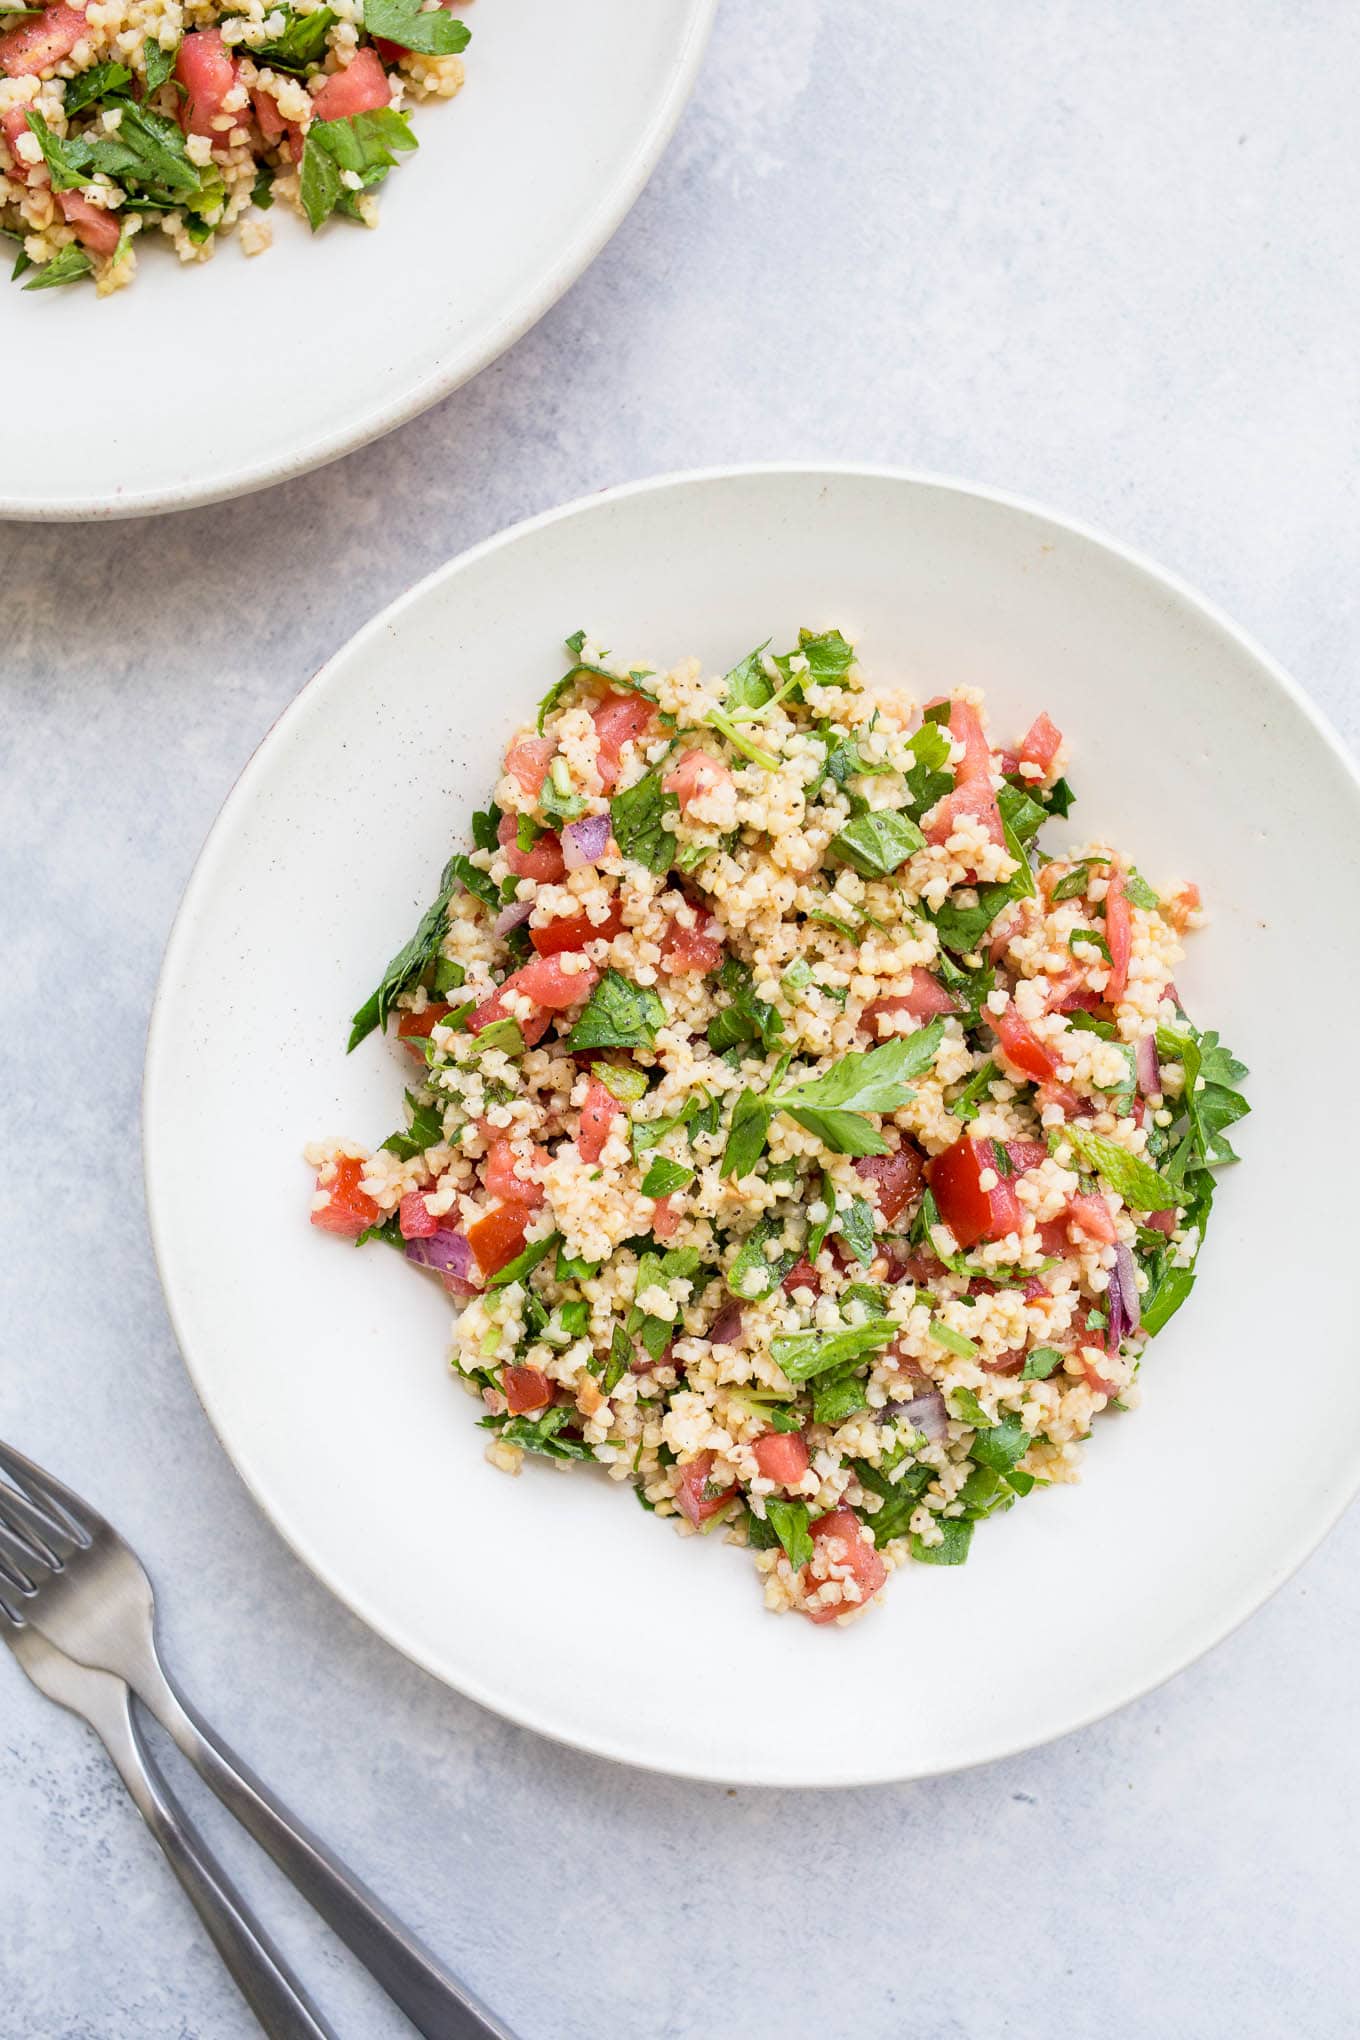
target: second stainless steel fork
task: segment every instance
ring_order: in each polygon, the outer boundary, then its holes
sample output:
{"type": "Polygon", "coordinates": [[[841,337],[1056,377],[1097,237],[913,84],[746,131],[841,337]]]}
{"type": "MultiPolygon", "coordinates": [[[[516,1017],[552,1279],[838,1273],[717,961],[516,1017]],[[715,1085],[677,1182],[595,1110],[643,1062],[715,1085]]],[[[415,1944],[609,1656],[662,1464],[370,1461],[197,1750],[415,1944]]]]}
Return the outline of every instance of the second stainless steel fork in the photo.
{"type": "Polygon", "coordinates": [[[7,1445],[0,1446],[0,1581],[24,1622],[77,1664],[112,1674],[136,1693],[219,1797],[363,1964],[426,2040],[514,2040],[512,2035],[471,1992],[467,1991],[333,1853],[283,1806],[175,1690],[157,1653],[152,1585],[138,1557],[103,1517],[54,1477],[7,1445]]]}

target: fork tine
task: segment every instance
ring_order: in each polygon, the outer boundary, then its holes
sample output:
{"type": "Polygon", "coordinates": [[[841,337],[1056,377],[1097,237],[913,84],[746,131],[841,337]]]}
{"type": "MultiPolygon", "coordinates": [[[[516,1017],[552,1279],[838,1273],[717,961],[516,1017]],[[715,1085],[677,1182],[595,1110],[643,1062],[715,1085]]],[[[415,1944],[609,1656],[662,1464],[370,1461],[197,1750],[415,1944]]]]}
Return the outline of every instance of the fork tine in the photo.
{"type": "Polygon", "coordinates": [[[30,1577],[26,1568],[38,1569],[31,1559],[20,1556],[20,1547],[0,1529],[0,1593],[8,1592],[12,1596],[16,1595],[23,1599],[30,1599],[37,1590],[37,1582],[30,1577]]]}
{"type": "Polygon", "coordinates": [[[33,1505],[53,1518],[54,1527],[60,1529],[77,1544],[88,1545],[105,1525],[102,1517],[54,1476],[4,1441],[0,1439],[0,1469],[33,1505]]]}
{"type": "Polygon", "coordinates": [[[16,1605],[12,1607],[6,1596],[6,1588],[0,1582],[0,1621],[17,1632],[23,1630],[26,1625],[16,1605]]]}
{"type": "Polygon", "coordinates": [[[76,1548],[76,1542],[58,1521],[51,1519],[22,1492],[0,1481],[0,1523],[25,1550],[30,1560],[48,1570],[61,1568],[64,1556],[76,1548]]]}

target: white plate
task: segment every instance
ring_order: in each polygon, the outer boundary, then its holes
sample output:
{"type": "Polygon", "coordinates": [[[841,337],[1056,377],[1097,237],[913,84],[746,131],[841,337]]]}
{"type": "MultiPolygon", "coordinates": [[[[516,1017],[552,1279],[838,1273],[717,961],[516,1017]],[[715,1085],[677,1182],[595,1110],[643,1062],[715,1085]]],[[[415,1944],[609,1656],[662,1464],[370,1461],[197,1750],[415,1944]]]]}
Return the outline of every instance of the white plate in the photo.
{"type": "Polygon", "coordinates": [[[1360,1475],[1360,1401],[1350,1265],[1325,1214],[1346,1207],[1360,1132],[1356,1087],[1333,1079],[1336,1033],[1360,1007],[1353,918],[1360,887],[1360,787],[1334,740],[1290,682],[1224,620],[1154,567],[1067,522],[988,492],[866,470],[767,469],[676,478],[607,493],[522,526],[453,562],[375,620],[305,688],[244,772],[209,839],[171,936],[151,1032],[145,1098],[147,1179],[154,1240],[175,1324],[203,1403],[252,1491],[299,1554],[366,1621],[436,1675],[521,1722],[608,1756],[683,1774],[746,1783],[839,1784],[913,1777],[989,1759],[1062,1733],[1142,1693],[1219,1639],[1282,1582],[1333,1522],[1360,1475]],[[346,1021],[420,913],[449,847],[492,784],[506,734],[560,671],[559,640],[579,625],[632,661],[725,661],[805,623],[852,633],[870,675],[937,693],[962,680],[984,683],[1003,731],[1046,707],[1072,739],[1079,835],[1108,831],[1152,878],[1197,877],[1213,915],[1179,978],[1183,997],[1253,1066],[1241,1164],[1224,1182],[1196,1293],[1145,1361],[1143,1410],[1098,1422],[1083,1486],[1040,1494],[980,1530],[964,1570],[906,1569],[874,1612],[845,1631],[765,1615],[750,1559],[714,1540],[680,1540],[600,1477],[533,1464],[515,1481],[484,1464],[476,1406],[445,1372],[449,1307],[390,1252],[353,1252],[308,1230],[303,1141],[333,1132],[378,1141],[397,1123],[405,1057],[376,1036],[346,1060],[346,1021]]]}
{"type": "Polygon", "coordinates": [[[15,286],[0,297],[0,352],[12,387],[57,393],[59,401],[8,406],[0,471],[0,517],[56,519],[147,514],[232,496],[294,476],[370,441],[457,388],[519,338],[583,272],[636,198],[671,133],[696,74],[717,0],[477,0],[467,7],[466,85],[452,102],[416,103],[412,117],[420,148],[391,175],[381,194],[381,225],[371,233],[337,220],[313,238],[299,217],[274,207],[275,247],[248,260],[234,237],[223,241],[206,267],[184,274],[160,234],[148,230],[135,283],[102,303],[85,287],[26,295],[15,286]]]}

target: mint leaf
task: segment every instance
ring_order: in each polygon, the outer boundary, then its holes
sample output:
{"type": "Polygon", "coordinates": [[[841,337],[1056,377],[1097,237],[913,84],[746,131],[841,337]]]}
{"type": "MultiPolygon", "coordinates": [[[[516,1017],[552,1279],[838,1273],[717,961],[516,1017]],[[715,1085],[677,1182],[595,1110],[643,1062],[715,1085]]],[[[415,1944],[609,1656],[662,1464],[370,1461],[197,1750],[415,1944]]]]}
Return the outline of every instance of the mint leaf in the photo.
{"type": "Polygon", "coordinates": [[[1020,1376],[1020,1380],[1046,1380],[1063,1365],[1064,1355],[1056,1349],[1048,1346],[1038,1346],[1030,1350],[1020,1376]]]}
{"type": "Polygon", "coordinates": [[[1064,1140],[1069,1143],[1077,1155],[1115,1191],[1133,1211],[1149,1211],[1174,1208],[1181,1200],[1180,1190],[1146,1162],[1112,1140],[1072,1122],[1050,1138],[1050,1148],[1064,1140]]]}
{"type": "Polygon", "coordinates": [[[795,1385],[887,1346],[900,1329],[894,1319],[881,1317],[868,1319],[864,1324],[827,1333],[813,1332],[776,1336],[771,1342],[771,1355],[788,1380],[795,1385]]]}
{"type": "Polygon", "coordinates": [[[893,810],[869,811],[851,822],[832,839],[830,848],[864,878],[885,877],[896,871],[915,853],[925,847],[925,838],[917,825],[904,814],[893,810]]]}
{"type": "Polygon", "coordinates": [[[769,1496],[765,1502],[765,1514],[793,1568],[798,1571],[809,1562],[813,1555],[813,1544],[809,1529],[807,1504],[801,1501],[769,1496]]]}
{"type": "Polygon", "coordinates": [[[659,875],[670,869],[676,849],[675,833],[664,828],[662,818],[679,807],[676,794],[664,791],[662,767],[657,765],[632,787],[614,797],[610,805],[612,831],[621,854],[659,875]]]}
{"type": "Polygon", "coordinates": [[[771,1295],[779,1286],[795,1262],[796,1256],[788,1250],[771,1262],[765,1250],[768,1243],[783,1231],[783,1223],[766,1214],[747,1236],[725,1277],[729,1292],[739,1301],[757,1301],[771,1295]]]}
{"type": "Polygon", "coordinates": [[[75,242],[61,249],[52,260],[38,268],[32,279],[23,285],[25,291],[62,286],[76,281],[92,272],[93,264],[89,254],[75,242]]]}
{"type": "Polygon", "coordinates": [[[661,1199],[683,1188],[693,1180],[696,1172],[691,1166],[680,1164],[658,1155],[652,1161],[641,1184],[642,1195],[655,1199],[661,1199]]]}
{"type": "Polygon", "coordinates": [[[753,1171],[766,1144],[771,1113],[765,1101],[748,1088],[743,1090],[736,1101],[721,1165],[722,1176],[732,1177],[739,1181],[753,1171]]]}
{"type": "Polygon", "coordinates": [[[442,872],[438,896],[422,917],[414,935],[389,962],[374,993],[354,1015],[346,1052],[351,1052],[374,1028],[385,1031],[388,1015],[398,995],[420,976],[436,955],[447,928],[448,910],[454,886],[462,876],[465,884],[464,868],[482,885],[494,890],[485,874],[474,871],[465,857],[453,856],[442,872]]]}
{"type": "Polygon", "coordinates": [[[966,1562],[973,1535],[974,1522],[967,1518],[937,1518],[938,1527],[943,1534],[943,1541],[937,1545],[926,1545],[918,1534],[912,1533],[909,1540],[911,1556],[920,1563],[947,1566],[959,1565],[966,1562]]]}
{"type": "Polygon", "coordinates": [[[651,1048],[657,1030],[665,1021],[665,1009],[658,995],[649,987],[637,987],[617,971],[610,968],[595,986],[584,1009],[567,1039],[567,1048],[572,1051],[614,1046],[651,1048]]]}

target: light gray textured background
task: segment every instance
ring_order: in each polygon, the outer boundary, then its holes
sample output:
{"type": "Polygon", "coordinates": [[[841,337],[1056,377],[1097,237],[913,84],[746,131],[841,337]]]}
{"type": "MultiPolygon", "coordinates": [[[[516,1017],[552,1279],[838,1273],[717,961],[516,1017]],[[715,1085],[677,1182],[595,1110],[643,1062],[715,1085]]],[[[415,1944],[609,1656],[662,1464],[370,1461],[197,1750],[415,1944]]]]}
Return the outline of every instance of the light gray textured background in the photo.
{"type": "MultiPolygon", "coordinates": [[[[241,1748],[530,2040],[821,2040],[1026,2040],[1355,2033],[1360,1519],[1354,1511],[1292,1584],[1211,1658],[1119,1717],[1030,1756],[929,1785],[827,1796],[723,1792],[630,1774],[539,1741],[443,1690],[364,1632],[293,1560],[247,1498],[202,1418],[168,1331],[144,1226],[136,1108],[148,1007],[171,915],[206,830],[241,764],[303,680],[370,614],[440,561],[515,519],[606,483],[682,465],[794,455],[898,460],[1031,493],[1146,548],[1219,601],[1289,666],[1355,744],[1360,442],[1360,192],[1355,119],[1360,27],[1345,0],[1222,0],[1134,9],[1124,0],[725,0],[696,96],[650,189],[596,266],[522,345],[432,414],[334,468],[237,505],[105,529],[8,526],[0,555],[5,1189],[0,1426],[102,1502],[153,1565],[173,1662],[241,1748]]],[[[254,2029],[93,1741],[0,1662],[0,2032],[5,2040],[237,2040],[254,2029]]],[[[349,2040],[407,2031],[227,1823],[222,1844],[349,2040]]],[[[1283,1352],[1281,1394],[1304,1393],[1308,1355],[1283,1352]]],[[[1268,1412],[1258,1462],[1219,1475],[1271,1479],[1268,1412]]]]}

